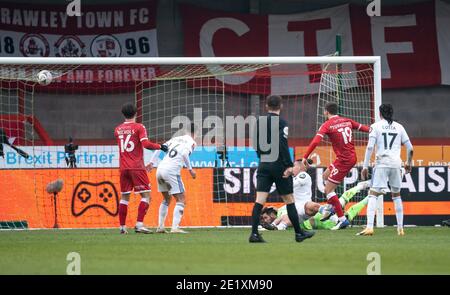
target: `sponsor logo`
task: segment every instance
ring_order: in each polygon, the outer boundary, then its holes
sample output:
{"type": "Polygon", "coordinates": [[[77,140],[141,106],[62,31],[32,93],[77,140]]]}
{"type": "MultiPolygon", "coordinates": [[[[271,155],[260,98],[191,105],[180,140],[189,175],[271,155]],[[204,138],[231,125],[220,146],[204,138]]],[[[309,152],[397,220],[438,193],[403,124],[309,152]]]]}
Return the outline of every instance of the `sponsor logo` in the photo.
{"type": "Polygon", "coordinates": [[[99,183],[93,183],[85,181],[82,181],[77,184],[73,192],[72,197],[71,209],[73,217],[78,217],[84,214],[88,210],[92,208],[99,208],[111,216],[116,216],[118,213],[118,203],[119,203],[117,190],[112,182],[108,181],[104,181],[99,183]]]}

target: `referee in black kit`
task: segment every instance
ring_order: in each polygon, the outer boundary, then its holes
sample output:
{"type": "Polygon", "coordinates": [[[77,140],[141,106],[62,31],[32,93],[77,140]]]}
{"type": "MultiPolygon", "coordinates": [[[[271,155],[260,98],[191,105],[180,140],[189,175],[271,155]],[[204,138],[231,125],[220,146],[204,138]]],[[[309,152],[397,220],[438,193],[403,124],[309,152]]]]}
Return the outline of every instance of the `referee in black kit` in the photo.
{"type": "Polygon", "coordinates": [[[311,238],[315,232],[305,231],[300,227],[298,214],[294,203],[292,169],[293,163],[290,156],[288,142],[288,123],[279,116],[282,106],[281,97],[276,95],[269,95],[266,100],[266,108],[268,112],[267,116],[260,116],[257,121],[254,145],[260,161],[257,171],[257,194],[252,213],[252,232],[249,238],[249,243],[261,243],[265,241],[259,233],[258,228],[260,221],[260,214],[269,194],[272,184],[275,183],[278,192],[286,205],[289,219],[292,223],[295,230],[295,240],[301,243],[304,239],[311,238]]]}

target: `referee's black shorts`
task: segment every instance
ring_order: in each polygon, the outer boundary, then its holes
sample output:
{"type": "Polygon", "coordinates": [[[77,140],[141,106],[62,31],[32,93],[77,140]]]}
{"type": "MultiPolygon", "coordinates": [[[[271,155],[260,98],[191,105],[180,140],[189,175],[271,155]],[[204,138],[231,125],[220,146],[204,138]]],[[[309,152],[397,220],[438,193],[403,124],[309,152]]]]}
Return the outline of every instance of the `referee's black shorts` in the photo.
{"type": "Polygon", "coordinates": [[[269,192],[274,182],[275,183],[277,190],[280,195],[287,195],[293,193],[293,177],[283,178],[283,174],[286,168],[281,163],[275,162],[269,163],[260,163],[257,170],[257,192],[269,192]]]}

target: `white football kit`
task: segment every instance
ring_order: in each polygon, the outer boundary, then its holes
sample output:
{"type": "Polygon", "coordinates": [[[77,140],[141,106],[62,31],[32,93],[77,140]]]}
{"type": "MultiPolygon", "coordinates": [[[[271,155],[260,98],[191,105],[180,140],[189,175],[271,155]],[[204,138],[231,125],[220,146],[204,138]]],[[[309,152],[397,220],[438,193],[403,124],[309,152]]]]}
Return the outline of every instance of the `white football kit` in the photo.
{"type": "Polygon", "coordinates": [[[376,147],[376,151],[375,166],[374,166],[371,186],[374,190],[379,191],[382,189],[390,188],[392,192],[396,193],[400,192],[402,179],[401,169],[402,165],[401,152],[401,146],[406,145],[408,150],[412,150],[412,145],[406,131],[400,123],[394,121],[390,124],[384,119],[371,125],[371,130],[369,136],[368,146],[364,163],[364,168],[368,167],[373,147],[376,147]]]}
{"type": "MultiPolygon", "coordinates": [[[[300,222],[302,222],[310,218],[312,216],[308,216],[305,211],[305,206],[307,202],[312,202],[312,181],[311,177],[308,173],[304,172],[300,172],[300,173],[293,177],[293,193],[296,207],[300,222]]],[[[275,184],[273,184],[271,190],[272,191],[276,190],[275,184]]],[[[284,206],[279,208],[286,208],[284,206]]]]}
{"type": "Polygon", "coordinates": [[[295,201],[295,205],[301,222],[305,220],[311,218],[305,212],[305,207],[306,203],[312,201],[312,180],[309,174],[305,172],[300,172],[297,176],[293,177],[293,192],[295,201]]]}
{"type": "MultiPolygon", "coordinates": [[[[185,190],[183,182],[181,178],[181,170],[185,165],[188,169],[192,169],[189,158],[190,155],[196,146],[194,139],[188,135],[181,136],[175,137],[165,143],[168,147],[168,152],[159,163],[157,169],[156,176],[158,184],[158,192],[167,192],[172,195],[174,194],[183,193],[185,190]]],[[[160,151],[156,151],[153,155],[151,160],[152,164],[158,158],[160,151]]]]}

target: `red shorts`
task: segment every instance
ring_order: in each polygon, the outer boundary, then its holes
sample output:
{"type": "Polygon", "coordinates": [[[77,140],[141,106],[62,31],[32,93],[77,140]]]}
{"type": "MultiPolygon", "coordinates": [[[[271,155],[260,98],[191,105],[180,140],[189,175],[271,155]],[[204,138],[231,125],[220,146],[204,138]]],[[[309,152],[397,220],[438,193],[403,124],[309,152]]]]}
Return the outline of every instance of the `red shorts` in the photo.
{"type": "Polygon", "coordinates": [[[122,193],[130,193],[133,189],[135,193],[143,192],[147,192],[151,191],[149,179],[146,170],[120,170],[120,185],[122,193]]]}
{"type": "Polygon", "coordinates": [[[356,163],[356,159],[352,161],[345,161],[338,159],[337,159],[327,168],[330,170],[330,174],[328,178],[328,182],[329,181],[336,184],[340,184],[344,179],[356,163]]]}

